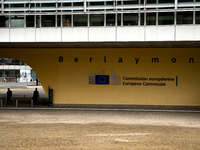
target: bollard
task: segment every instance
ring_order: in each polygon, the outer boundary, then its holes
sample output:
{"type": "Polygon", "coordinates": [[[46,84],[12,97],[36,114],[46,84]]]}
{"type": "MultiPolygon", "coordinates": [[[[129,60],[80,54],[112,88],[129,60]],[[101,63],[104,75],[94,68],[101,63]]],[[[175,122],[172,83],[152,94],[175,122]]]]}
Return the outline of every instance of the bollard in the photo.
{"type": "Polygon", "coordinates": [[[31,98],[31,107],[33,107],[33,100],[31,98]]]}
{"type": "Polygon", "coordinates": [[[16,100],[16,107],[18,107],[18,100],[16,100]]]}
{"type": "Polygon", "coordinates": [[[1,101],[1,107],[3,107],[3,100],[0,99],[1,101]]]}

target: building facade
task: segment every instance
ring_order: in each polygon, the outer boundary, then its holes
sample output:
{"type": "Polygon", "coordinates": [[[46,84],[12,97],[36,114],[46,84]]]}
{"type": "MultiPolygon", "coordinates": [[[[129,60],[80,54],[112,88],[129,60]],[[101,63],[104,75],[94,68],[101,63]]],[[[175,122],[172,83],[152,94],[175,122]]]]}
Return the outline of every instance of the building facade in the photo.
{"type": "Polygon", "coordinates": [[[96,104],[127,105],[158,105],[199,106],[200,62],[200,0],[91,0],[1,0],[0,15],[0,57],[20,60],[30,65],[36,73],[47,94],[49,86],[54,89],[54,104],[96,104]]]}

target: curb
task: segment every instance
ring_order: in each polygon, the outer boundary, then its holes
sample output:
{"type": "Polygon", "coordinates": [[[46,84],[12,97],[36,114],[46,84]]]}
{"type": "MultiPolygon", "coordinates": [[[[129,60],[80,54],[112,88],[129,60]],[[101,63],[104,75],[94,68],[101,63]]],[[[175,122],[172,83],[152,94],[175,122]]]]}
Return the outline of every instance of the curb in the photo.
{"type": "Polygon", "coordinates": [[[0,110],[65,110],[82,111],[119,111],[136,112],[163,112],[180,113],[200,113],[200,111],[194,110],[162,110],[140,109],[106,109],[90,108],[43,108],[35,107],[37,108],[31,107],[33,108],[29,107],[1,107],[0,110]]]}

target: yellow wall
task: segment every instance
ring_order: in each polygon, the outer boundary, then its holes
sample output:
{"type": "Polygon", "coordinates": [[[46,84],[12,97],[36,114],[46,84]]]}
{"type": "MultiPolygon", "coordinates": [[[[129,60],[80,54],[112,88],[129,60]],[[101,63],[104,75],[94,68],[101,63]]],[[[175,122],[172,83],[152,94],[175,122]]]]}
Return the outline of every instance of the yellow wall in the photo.
{"type": "MultiPolygon", "coordinates": [[[[200,102],[200,49],[184,48],[148,48],[144,49],[138,48],[114,48],[105,49],[101,48],[67,49],[29,49],[31,48],[23,49],[8,49],[2,48],[0,51],[0,57],[7,58],[17,59],[26,63],[33,68],[40,80],[47,94],[48,86],[54,89],[54,104],[114,104],[163,105],[176,105],[199,106],[200,102]],[[89,73],[96,73],[105,70],[105,75],[110,75],[110,82],[111,80],[111,68],[116,75],[121,77],[121,85],[94,85],[89,84],[89,73]],[[167,85],[163,86],[137,86],[123,85],[123,82],[141,82],[143,85],[143,81],[128,81],[123,80],[123,76],[130,77],[161,78],[174,78],[175,81],[162,81],[167,85]],[[159,63],[152,63],[152,58],[159,58],[159,63]],[[194,63],[189,63],[189,58],[194,58],[194,63]],[[63,56],[63,62],[59,62],[59,56],[63,56]],[[176,62],[172,64],[172,58],[176,58],[176,62]],[[122,58],[123,63],[118,62],[119,58],[122,58]],[[176,86],[176,75],[178,78],[178,85],[176,86]],[[135,59],[135,58],[139,60],[137,65],[135,59]],[[78,62],[73,61],[78,57],[78,62]],[[104,58],[106,55],[106,62],[104,62],[104,58]],[[90,57],[93,60],[90,62],[90,57]]],[[[144,81],[147,82],[154,82],[152,81],[144,81]]]]}

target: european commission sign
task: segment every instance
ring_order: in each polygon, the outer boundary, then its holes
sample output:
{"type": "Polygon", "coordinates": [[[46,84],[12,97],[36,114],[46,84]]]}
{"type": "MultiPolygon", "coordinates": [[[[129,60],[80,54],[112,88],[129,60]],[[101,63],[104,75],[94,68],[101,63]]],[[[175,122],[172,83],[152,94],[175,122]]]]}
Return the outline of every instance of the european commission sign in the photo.
{"type": "Polygon", "coordinates": [[[109,85],[111,79],[111,85],[115,85],[134,86],[146,86],[144,87],[151,86],[159,86],[161,87],[166,86],[167,83],[171,82],[175,82],[174,86],[178,86],[178,76],[174,77],[129,77],[123,76],[122,80],[123,80],[121,85],[121,76],[116,75],[112,69],[111,70],[111,76],[109,75],[104,75],[104,70],[100,72],[96,73],[90,73],[89,76],[89,84],[98,85],[109,85]]]}
{"type": "Polygon", "coordinates": [[[100,84],[103,85],[101,84],[105,85],[109,85],[109,75],[96,75],[95,78],[95,84],[100,84]]]}

